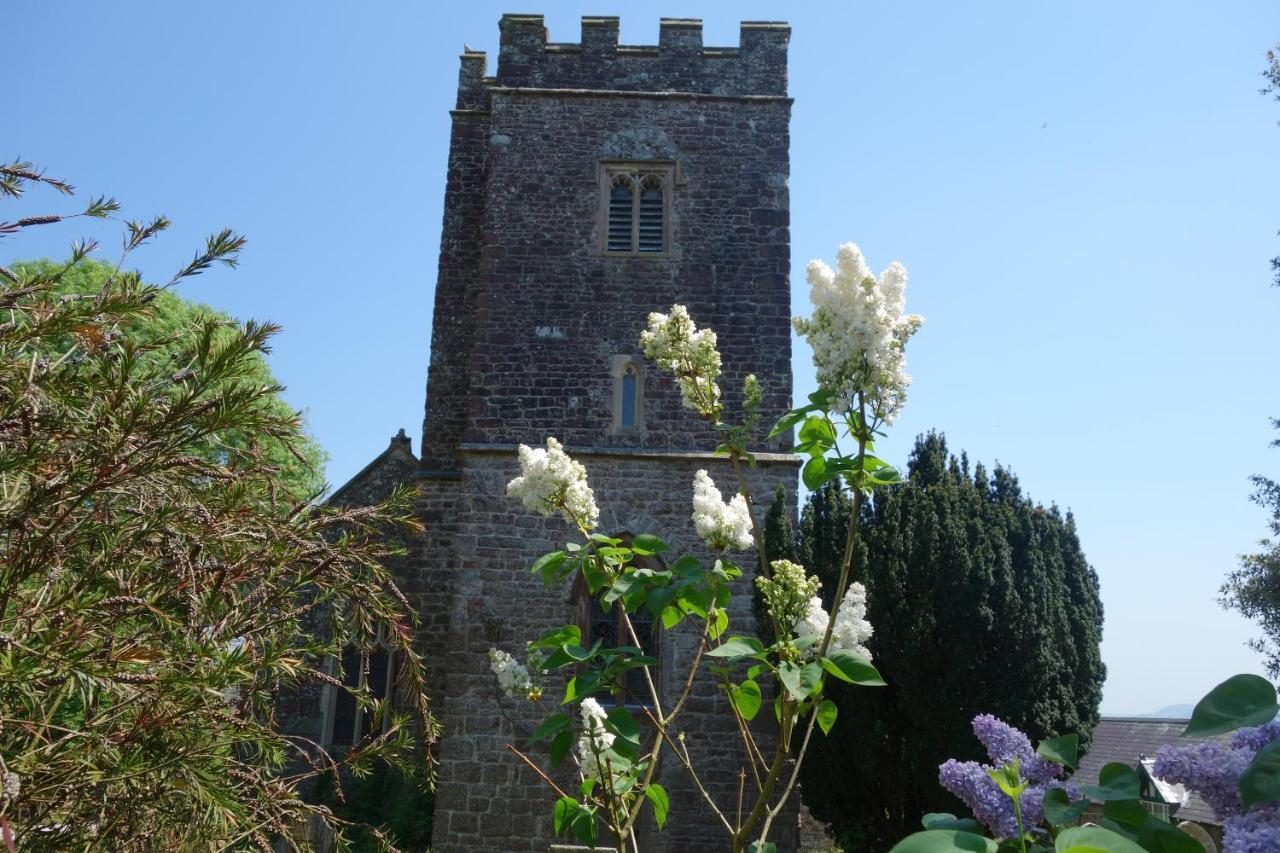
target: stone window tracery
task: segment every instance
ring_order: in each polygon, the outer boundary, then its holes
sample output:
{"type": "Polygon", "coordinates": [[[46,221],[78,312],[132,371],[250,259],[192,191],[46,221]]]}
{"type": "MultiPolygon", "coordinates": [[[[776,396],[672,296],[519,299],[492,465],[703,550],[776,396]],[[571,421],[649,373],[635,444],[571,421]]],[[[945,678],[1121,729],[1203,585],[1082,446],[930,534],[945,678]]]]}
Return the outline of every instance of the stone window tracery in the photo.
{"type": "Polygon", "coordinates": [[[604,163],[601,170],[602,201],[604,238],[602,247],[605,254],[628,256],[661,256],[669,254],[671,194],[674,183],[674,165],[669,163],[604,163]]]}

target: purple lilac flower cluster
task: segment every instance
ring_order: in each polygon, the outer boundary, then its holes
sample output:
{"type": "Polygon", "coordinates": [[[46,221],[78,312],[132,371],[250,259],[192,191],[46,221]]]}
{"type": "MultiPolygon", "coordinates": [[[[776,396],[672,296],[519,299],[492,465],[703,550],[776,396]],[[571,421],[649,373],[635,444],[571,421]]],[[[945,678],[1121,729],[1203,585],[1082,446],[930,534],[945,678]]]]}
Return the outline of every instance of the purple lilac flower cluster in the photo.
{"type": "Polygon", "coordinates": [[[939,783],[968,806],[976,819],[986,826],[995,838],[1013,838],[1018,836],[1018,824],[1013,802],[990,776],[988,770],[1009,765],[1015,758],[1019,763],[1020,776],[1030,785],[1019,797],[1024,827],[1031,828],[1043,819],[1043,797],[1050,787],[1060,787],[1066,789],[1071,799],[1078,799],[1081,793],[1074,785],[1052,781],[1062,776],[1063,767],[1036,755],[1027,736],[1017,729],[990,715],[980,715],[973,720],[974,733],[986,748],[991,765],[950,759],[939,767],[939,783]]]}
{"type": "Polygon", "coordinates": [[[1168,782],[1184,785],[1198,794],[1209,804],[1224,826],[1223,853],[1258,853],[1280,851],[1280,808],[1271,806],[1245,811],[1240,796],[1239,779],[1262,748],[1280,737],[1280,723],[1272,722],[1262,726],[1237,730],[1225,744],[1211,741],[1182,746],[1167,745],[1159,750],[1153,768],[1154,775],[1168,782]]]}
{"type": "Polygon", "coordinates": [[[1227,818],[1224,825],[1223,842],[1224,853],[1274,853],[1280,849],[1280,807],[1269,806],[1255,809],[1245,814],[1227,818]]]}

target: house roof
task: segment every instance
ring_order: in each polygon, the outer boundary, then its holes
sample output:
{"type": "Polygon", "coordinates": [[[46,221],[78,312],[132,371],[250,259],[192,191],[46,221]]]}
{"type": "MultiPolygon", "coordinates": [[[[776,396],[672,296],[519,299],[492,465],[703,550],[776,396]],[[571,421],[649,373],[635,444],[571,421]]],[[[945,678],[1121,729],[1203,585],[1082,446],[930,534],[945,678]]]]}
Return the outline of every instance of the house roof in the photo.
{"type": "MultiPolygon", "coordinates": [[[[1071,781],[1081,785],[1097,785],[1100,771],[1108,763],[1117,762],[1133,767],[1142,763],[1147,770],[1162,745],[1192,742],[1180,738],[1187,724],[1188,719],[1137,718],[1103,717],[1094,729],[1091,749],[1082,759],[1071,781]]],[[[1182,786],[1159,782],[1153,778],[1157,791],[1171,804],[1186,799],[1184,803],[1173,815],[1175,821],[1188,820],[1203,824],[1220,824],[1212,809],[1195,793],[1186,791],[1182,786]]],[[[1224,741],[1230,738],[1228,733],[1211,739],[1224,741]]]]}

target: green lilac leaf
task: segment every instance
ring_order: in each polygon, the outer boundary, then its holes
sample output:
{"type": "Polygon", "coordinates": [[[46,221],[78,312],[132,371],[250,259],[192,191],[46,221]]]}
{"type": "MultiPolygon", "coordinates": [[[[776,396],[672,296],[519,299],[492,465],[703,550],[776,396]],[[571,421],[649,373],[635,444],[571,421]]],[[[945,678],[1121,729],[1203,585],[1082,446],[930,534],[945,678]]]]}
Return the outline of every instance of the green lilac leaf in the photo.
{"type": "Polygon", "coordinates": [[[1117,833],[1102,827],[1094,826],[1069,827],[1056,837],[1054,850],[1058,853],[1147,853],[1141,846],[1117,833]]]}
{"type": "Polygon", "coordinates": [[[753,720],[760,708],[762,700],[762,695],[760,687],[755,681],[748,679],[741,684],[731,689],[731,698],[740,715],[747,721],[753,720]]]}
{"type": "Polygon", "coordinates": [[[1104,766],[1099,774],[1099,786],[1082,786],[1082,793],[1089,798],[1103,802],[1114,800],[1127,800],[1138,799],[1140,795],[1140,784],[1136,772],[1130,767],[1122,763],[1112,762],[1104,766]]]}
{"type": "Polygon", "coordinates": [[[914,833],[891,848],[890,853],[997,853],[998,845],[992,840],[970,832],[945,829],[937,829],[914,833]]]}
{"type": "Polygon", "coordinates": [[[763,645],[757,640],[753,638],[736,636],[730,638],[718,647],[712,649],[706,653],[708,657],[719,658],[731,658],[754,657],[763,652],[763,645]]]}
{"type": "Polygon", "coordinates": [[[817,721],[819,726],[825,735],[829,734],[835,723],[838,713],[838,709],[834,702],[829,699],[823,699],[819,705],[817,711],[817,721]]]}
{"type": "Polygon", "coordinates": [[[803,467],[801,474],[804,485],[811,490],[816,489],[828,479],[826,475],[826,459],[822,456],[815,456],[807,461],[803,467]]]}
{"type": "Polygon", "coordinates": [[[655,818],[659,829],[664,828],[669,808],[669,798],[665,789],[657,783],[652,783],[645,788],[644,794],[653,807],[655,818]]]}
{"type": "Polygon", "coordinates": [[[557,713],[543,721],[529,738],[527,744],[531,746],[549,737],[570,725],[570,718],[567,714],[557,713]]]}
{"type": "Polygon", "coordinates": [[[958,818],[954,815],[949,813],[929,813],[924,816],[921,822],[924,829],[929,830],[955,830],[977,834],[982,833],[982,826],[977,820],[970,818],[958,818]]]}
{"type": "Polygon", "coordinates": [[[578,840],[592,848],[595,848],[597,839],[597,826],[594,811],[587,809],[580,809],[573,818],[571,825],[573,831],[578,840]]]}
{"type": "Polygon", "coordinates": [[[636,536],[632,543],[632,547],[635,552],[646,555],[659,554],[667,551],[669,547],[667,543],[659,537],[652,534],[644,533],[636,536]]]}
{"type": "Polygon", "coordinates": [[[620,744],[624,744],[630,748],[632,759],[640,748],[640,735],[638,726],[628,710],[621,707],[615,707],[608,711],[606,717],[606,728],[613,732],[619,739],[613,747],[617,750],[620,744]]]}
{"type": "Polygon", "coordinates": [[[1280,798],[1280,741],[1273,741],[1260,750],[1252,763],[1241,776],[1239,783],[1242,801],[1246,809],[1272,802],[1280,798]]]}
{"type": "Polygon", "coordinates": [[[1078,734],[1072,733],[1061,737],[1044,741],[1037,747],[1037,754],[1062,766],[1073,769],[1077,766],[1079,739],[1078,734]]]}
{"type": "Polygon", "coordinates": [[[557,801],[554,808],[554,832],[558,836],[568,829],[573,819],[580,809],[578,802],[572,797],[564,796],[557,801]]]}
{"type": "Polygon", "coordinates": [[[820,663],[825,670],[843,681],[864,686],[885,686],[885,682],[873,665],[863,657],[851,651],[840,649],[829,650],[827,655],[820,663]]]}
{"type": "Polygon", "coordinates": [[[1043,800],[1043,808],[1046,821],[1052,826],[1059,826],[1070,823],[1079,818],[1091,806],[1091,800],[1083,799],[1072,803],[1065,789],[1054,787],[1046,791],[1043,800]]]}
{"type": "Polygon", "coordinates": [[[574,742],[574,738],[571,731],[566,730],[557,734],[550,747],[550,759],[553,767],[559,766],[567,755],[574,742]]]}
{"type": "Polygon", "coordinates": [[[581,629],[575,625],[566,625],[547,632],[530,644],[534,648],[557,648],[567,645],[579,645],[581,638],[581,629]]]}
{"type": "Polygon", "coordinates": [[[1272,721],[1280,711],[1274,686],[1261,676],[1248,674],[1240,674],[1227,679],[1212,690],[1196,705],[1190,721],[1183,733],[1183,737],[1206,737],[1246,727],[1257,726],[1272,721]]]}

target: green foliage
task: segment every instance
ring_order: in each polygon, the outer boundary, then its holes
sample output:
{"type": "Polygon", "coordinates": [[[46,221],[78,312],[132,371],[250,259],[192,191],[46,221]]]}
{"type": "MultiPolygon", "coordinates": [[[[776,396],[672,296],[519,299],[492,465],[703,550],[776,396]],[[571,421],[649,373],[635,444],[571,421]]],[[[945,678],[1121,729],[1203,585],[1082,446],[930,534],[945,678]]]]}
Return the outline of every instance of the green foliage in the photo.
{"type": "Polygon", "coordinates": [[[364,778],[347,779],[340,798],[331,774],[321,776],[308,799],[315,803],[328,807],[339,820],[349,823],[348,838],[353,853],[372,853],[385,849],[384,842],[389,842],[402,851],[417,853],[428,850],[432,835],[434,803],[429,772],[425,766],[419,765],[407,772],[388,762],[378,761],[364,778]]]}
{"type": "Polygon", "coordinates": [[[1102,827],[1092,826],[1083,826],[1066,829],[1056,838],[1054,850],[1058,853],[1149,853],[1138,844],[1102,827]]]}
{"type": "Polygon", "coordinates": [[[1197,703],[1187,726],[1183,733],[1185,737],[1204,737],[1220,734],[1243,727],[1261,725],[1274,719],[1280,711],[1274,686],[1264,678],[1249,674],[1241,674],[1232,677],[1218,685],[1197,703]]]}
{"type": "MultiPolygon", "coordinates": [[[[1280,102],[1280,43],[1266,52],[1267,68],[1261,73],[1266,82],[1260,94],[1273,96],[1276,100],[1280,102]]],[[[1280,257],[1276,257],[1271,260],[1271,265],[1274,276],[1274,284],[1280,287],[1280,257]]]]}
{"type": "Polygon", "coordinates": [[[1053,762],[1071,770],[1075,769],[1078,765],[1079,745],[1079,734],[1072,733],[1061,737],[1051,739],[1040,743],[1037,749],[1037,754],[1046,758],[1053,762]]]}
{"type": "Polygon", "coordinates": [[[996,853],[997,845],[994,841],[979,835],[961,830],[947,829],[930,829],[910,835],[892,848],[891,853],[996,853]]]}
{"type": "MultiPolygon", "coordinates": [[[[152,344],[165,340],[173,343],[159,346],[144,356],[175,372],[188,366],[181,363],[183,334],[203,322],[212,321],[220,326],[216,338],[220,344],[227,341],[234,332],[234,320],[228,315],[204,305],[186,300],[167,290],[157,292],[145,315],[132,317],[123,331],[137,344],[152,344]]],[[[280,480],[294,499],[306,500],[318,495],[324,486],[323,471],[328,455],[312,437],[299,430],[290,445],[267,437],[259,452],[260,462],[278,469],[280,480]]],[[[17,274],[37,278],[56,278],[55,296],[98,295],[116,271],[113,265],[88,259],[63,272],[60,265],[47,260],[16,263],[13,268],[17,274]]],[[[236,431],[226,431],[213,440],[202,442],[197,451],[207,458],[214,459],[241,456],[248,447],[251,437],[236,431]]],[[[274,389],[281,388],[271,372],[263,353],[254,353],[247,361],[240,381],[274,389]]],[[[263,402],[273,415],[283,420],[299,417],[277,392],[263,402]]],[[[74,342],[70,333],[48,342],[51,354],[61,354],[74,342]]]]}
{"type": "MultiPolygon", "coordinates": [[[[788,560],[806,565],[796,557],[795,534],[786,489],[778,487],[766,511],[763,532],[765,551],[770,560],[788,560]]],[[[770,645],[777,639],[774,635],[767,607],[759,587],[752,584],[752,609],[760,639],[770,645]]],[[[765,574],[767,567],[758,566],[757,574],[765,574]]]]}
{"type": "MultiPolygon", "coordinates": [[[[373,715],[378,734],[353,747],[344,760],[357,775],[378,759],[403,761],[415,754],[416,736],[431,737],[422,663],[413,646],[407,601],[383,565],[395,551],[386,532],[417,530],[410,493],[399,492],[383,505],[366,508],[313,507],[300,500],[272,453],[293,453],[307,441],[261,372],[273,325],[167,313],[166,288],[221,263],[233,265],[243,239],[223,231],[162,287],[144,284],[138,273],[121,271],[104,281],[93,267],[81,292],[76,277],[93,245],[77,243],[67,264],[0,268],[0,714],[0,773],[15,774],[21,793],[0,797],[0,828],[26,850],[120,850],[266,849],[272,836],[295,848],[307,819],[327,813],[299,799],[300,782],[337,769],[276,728],[277,692],[343,685],[321,667],[349,644],[368,652],[384,636],[399,660],[396,709],[353,687],[357,706],[373,715]]],[[[0,196],[14,197],[33,181],[71,192],[22,164],[0,166],[0,196]]],[[[125,223],[127,247],[142,244],[168,225],[161,216],[146,223],[125,223]]],[[[3,234],[58,221],[56,217],[27,217],[0,226],[3,234]]],[[[108,217],[119,207],[99,198],[78,215],[108,217]]]]}
{"type": "MultiPolygon", "coordinates": [[[[957,802],[937,785],[937,767],[949,757],[981,759],[969,725],[977,713],[992,713],[1028,733],[1033,742],[1062,731],[1081,731],[1080,750],[1087,750],[1088,735],[1096,721],[1104,670],[1099,654],[1102,613],[1096,577],[1079,547],[1072,518],[1033,503],[1006,469],[968,471],[967,459],[948,456],[943,437],[931,434],[917,441],[904,485],[880,492],[859,520],[866,549],[856,549],[853,576],[868,588],[868,619],[877,631],[869,644],[888,687],[855,693],[834,681],[826,692],[839,708],[839,720],[828,737],[814,740],[802,777],[805,800],[816,816],[833,824],[838,835],[855,829],[862,850],[884,850],[913,830],[921,813],[954,810],[957,802]]],[[[822,578],[824,602],[830,606],[852,501],[848,495],[826,486],[812,493],[802,512],[796,558],[822,578]]]]}
{"type": "MultiPolygon", "coordinates": [[[[1280,678],[1280,482],[1261,476],[1251,477],[1255,489],[1251,499],[1270,514],[1267,524],[1272,538],[1260,541],[1260,552],[1240,557],[1240,567],[1229,576],[1220,591],[1222,604],[1259,623],[1264,635],[1249,644],[1264,657],[1267,673],[1273,678],[1280,678]]],[[[1280,419],[1274,419],[1273,427],[1280,431],[1280,419]]],[[[1280,447],[1280,438],[1271,443],[1271,447],[1280,447]]]]}

